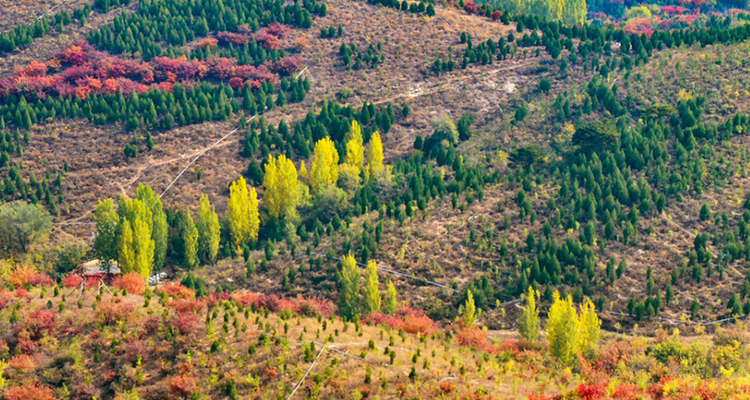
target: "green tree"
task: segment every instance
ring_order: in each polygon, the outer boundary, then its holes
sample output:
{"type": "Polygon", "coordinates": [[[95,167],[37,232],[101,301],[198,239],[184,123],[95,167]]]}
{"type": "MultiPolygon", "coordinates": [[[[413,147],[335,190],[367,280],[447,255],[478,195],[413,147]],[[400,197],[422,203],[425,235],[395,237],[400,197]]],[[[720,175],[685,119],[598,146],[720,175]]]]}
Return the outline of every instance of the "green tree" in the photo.
{"type": "Polygon", "coordinates": [[[572,144],[579,146],[582,150],[589,151],[596,151],[606,149],[616,145],[619,139],[620,135],[612,120],[601,121],[597,120],[579,125],[576,129],[572,139],[572,144]]]}
{"type": "Polygon", "coordinates": [[[381,295],[379,289],[379,281],[377,271],[377,266],[374,260],[370,260],[367,265],[365,272],[365,284],[363,293],[362,312],[363,315],[367,315],[371,313],[380,312],[381,308],[381,295]]]}
{"type": "Polygon", "coordinates": [[[133,231],[129,219],[123,219],[119,227],[118,254],[118,262],[121,272],[125,273],[130,272],[135,270],[135,251],[133,241],[133,231]]]}
{"type": "Polygon", "coordinates": [[[519,333],[522,338],[530,342],[537,342],[539,338],[540,327],[538,311],[536,305],[535,292],[531,286],[528,288],[528,293],[525,297],[525,305],[522,309],[517,321],[519,333]]]}
{"type": "Polygon", "coordinates": [[[184,251],[184,258],[187,269],[192,269],[198,266],[199,262],[198,254],[199,244],[199,231],[195,224],[190,211],[188,209],[186,213],[185,223],[182,230],[182,235],[184,251]]]}
{"type": "Polygon", "coordinates": [[[342,316],[350,320],[354,318],[359,312],[359,287],[360,273],[355,259],[351,254],[343,258],[341,270],[339,274],[339,309],[342,316]]]}
{"type": "Polygon", "coordinates": [[[703,205],[700,210],[699,217],[700,221],[706,221],[710,219],[711,217],[711,211],[708,205],[709,204],[703,204],[703,205]]]}
{"type": "Polygon", "coordinates": [[[97,234],[93,245],[95,254],[99,261],[101,266],[109,273],[111,267],[113,262],[118,259],[118,237],[117,235],[120,219],[117,213],[114,209],[114,202],[111,198],[99,202],[94,212],[94,220],[96,224],[97,234]]]}
{"type": "Polygon", "coordinates": [[[398,293],[393,283],[390,279],[386,286],[386,295],[383,303],[382,308],[383,313],[391,315],[397,311],[398,304],[397,299],[398,293]]]}
{"type": "Polygon", "coordinates": [[[157,268],[161,268],[164,264],[166,257],[167,248],[168,226],[165,213],[163,209],[163,205],[159,197],[157,197],[152,188],[148,185],[140,184],[136,191],[136,198],[142,201],[148,207],[152,214],[152,219],[149,223],[155,247],[154,252],[154,264],[157,268]]]}
{"type": "Polygon", "coordinates": [[[205,261],[212,264],[215,262],[218,253],[220,242],[221,228],[218,216],[207,195],[203,194],[200,199],[200,204],[197,225],[199,236],[199,252],[205,261]]]}
{"type": "Polygon", "coordinates": [[[19,252],[26,253],[32,244],[39,240],[43,239],[50,231],[52,224],[52,218],[48,211],[38,204],[31,204],[21,201],[0,205],[0,248],[12,254],[19,252]]]}

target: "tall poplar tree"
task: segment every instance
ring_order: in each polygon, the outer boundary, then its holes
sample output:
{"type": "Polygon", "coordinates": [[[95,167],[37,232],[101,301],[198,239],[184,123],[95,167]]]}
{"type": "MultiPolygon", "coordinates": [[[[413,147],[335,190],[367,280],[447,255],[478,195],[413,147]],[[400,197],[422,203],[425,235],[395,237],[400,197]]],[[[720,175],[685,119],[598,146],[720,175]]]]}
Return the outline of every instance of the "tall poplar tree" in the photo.
{"type": "Polygon", "coordinates": [[[370,144],[368,148],[367,157],[368,163],[366,173],[366,179],[376,178],[383,172],[384,168],[383,160],[384,160],[382,143],[380,134],[376,131],[372,136],[370,140],[370,144]]]}
{"type": "Polygon", "coordinates": [[[397,310],[398,305],[397,300],[397,291],[392,281],[390,279],[386,286],[386,295],[383,303],[382,308],[383,313],[391,315],[395,313],[397,310]]]}
{"type": "Polygon", "coordinates": [[[118,251],[118,237],[117,232],[120,219],[114,208],[112,199],[107,199],[99,202],[94,212],[94,220],[96,224],[97,234],[93,245],[95,254],[104,270],[109,272],[113,262],[119,258],[118,251]]]}
{"type": "Polygon", "coordinates": [[[236,181],[232,182],[230,186],[230,197],[228,203],[228,216],[231,236],[239,253],[244,245],[248,245],[252,241],[257,241],[260,224],[258,208],[257,191],[253,188],[248,192],[246,181],[242,176],[236,181]]]}
{"type": "Polygon", "coordinates": [[[365,284],[363,292],[362,313],[363,315],[367,315],[371,313],[380,312],[381,308],[381,295],[379,289],[379,281],[377,271],[377,266],[374,260],[370,260],[367,265],[365,272],[365,284]]]}
{"type": "Polygon", "coordinates": [[[275,158],[270,155],[266,165],[263,184],[264,186],[264,199],[270,215],[277,219],[284,217],[293,218],[296,214],[297,207],[301,199],[300,187],[298,179],[297,171],[292,161],[282,154],[275,158]]]}
{"type": "Polygon", "coordinates": [[[187,268],[192,269],[199,265],[198,250],[199,232],[192,217],[190,210],[187,210],[184,224],[182,232],[183,245],[184,249],[184,259],[187,268]]]}
{"type": "Polygon", "coordinates": [[[311,167],[310,182],[313,191],[317,193],[324,189],[328,186],[337,182],[338,178],[338,168],[339,156],[337,151],[333,142],[329,137],[325,137],[317,142],[315,146],[313,162],[311,167]]]}
{"type": "Polygon", "coordinates": [[[531,285],[525,298],[525,305],[522,309],[517,322],[519,333],[521,337],[530,342],[537,342],[539,338],[540,327],[538,311],[536,305],[535,293],[531,285]]]}
{"type": "Polygon", "coordinates": [[[168,230],[168,226],[162,202],[156,195],[151,187],[147,185],[140,184],[136,191],[136,198],[142,201],[148,207],[152,214],[152,221],[149,221],[152,237],[154,241],[154,263],[157,268],[161,268],[164,264],[166,257],[168,230]]]}
{"type": "Polygon", "coordinates": [[[354,168],[358,176],[364,168],[364,147],[360,124],[355,120],[353,119],[351,127],[346,136],[346,156],[344,162],[354,168]]]}
{"type": "Polygon", "coordinates": [[[343,258],[342,267],[339,276],[339,309],[343,317],[352,320],[359,312],[359,288],[360,272],[354,257],[351,254],[343,258]]]}
{"type": "Polygon", "coordinates": [[[200,199],[200,204],[197,225],[199,237],[199,253],[205,261],[212,264],[215,262],[219,249],[221,232],[221,228],[218,216],[207,195],[203,194],[200,199]]]}

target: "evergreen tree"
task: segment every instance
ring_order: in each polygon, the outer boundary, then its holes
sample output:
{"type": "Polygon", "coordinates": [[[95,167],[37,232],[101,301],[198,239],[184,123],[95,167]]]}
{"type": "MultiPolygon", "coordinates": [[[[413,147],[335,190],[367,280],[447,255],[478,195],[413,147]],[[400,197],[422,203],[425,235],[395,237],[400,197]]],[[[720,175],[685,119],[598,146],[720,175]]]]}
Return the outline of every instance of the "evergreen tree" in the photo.
{"type": "Polygon", "coordinates": [[[539,338],[540,327],[538,311],[536,305],[535,292],[531,286],[529,286],[528,293],[525,297],[525,304],[518,318],[518,330],[522,338],[530,342],[537,342],[539,338]]]}
{"type": "Polygon", "coordinates": [[[350,254],[344,258],[341,264],[342,266],[339,276],[339,307],[342,317],[352,320],[359,312],[359,287],[360,273],[354,257],[350,254]]]}
{"type": "Polygon", "coordinates": [[[381,295],[379,289],[379,281],[377,273],[377,266],[374,260],[370,260],[367,265],[365,273],[365,284],[363,293],[362,310],[362,315],[367,315],[371,313],[380,312],[381,308],[381,295]]]}

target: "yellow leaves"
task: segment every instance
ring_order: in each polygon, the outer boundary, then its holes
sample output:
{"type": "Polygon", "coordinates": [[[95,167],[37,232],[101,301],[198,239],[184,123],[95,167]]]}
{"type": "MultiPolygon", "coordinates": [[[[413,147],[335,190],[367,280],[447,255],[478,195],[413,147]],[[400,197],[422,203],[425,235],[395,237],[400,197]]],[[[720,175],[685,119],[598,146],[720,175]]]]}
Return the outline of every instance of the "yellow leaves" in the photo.
{"type": "Polygon", "coordinates": [[[364,167],[364,145],[360,126],[356,120],[353,120],[350,130],[347,134],[345,163],[355,168],[357,175],[361,172],[364,167]]]}
{"type": "Polygon", "coordinates": [[[383,148],[380,134],[376,131],[371,138],[367,156],[368,162],[368,167],[366,171],[366,179],[368,180],[372,177],[378,177],[384,170],[383,162],[384,158],[383,152],[383,148]]]}
{"type": "Polygon", "coordinates": [[[234,241],[238,251],[252,240],[257,240],[260,224],[258,206],[257,193],[254,187],[248,192],[247,185],[244,177],[240,177],[237,181],[232,182],[230,186],[230,197],[228,203],[228,216],[230,228],[230,233],[234,241]]]}
{"type": "Polygon", "coordinates": [[[301,195],[299,188],[297,170],[292,162],[283,154],[274,159],[270,154],[266,167],[263,184],[265,189],[264,196],[265,203],[270,213],[274,218],[278,219],[285,216],[290,217],[296,215],[296,208],[300,201],[301,195]]]}
{"type": "Polygon", "coordinates": [[[310,184],[314,192],[318,192],[328,186],[337,182],[338,178],[338,166],[339,156],[334,144],[330,138],[327,137],[318,141],[315,145],[314,155],[310,177],[310,184]]]}

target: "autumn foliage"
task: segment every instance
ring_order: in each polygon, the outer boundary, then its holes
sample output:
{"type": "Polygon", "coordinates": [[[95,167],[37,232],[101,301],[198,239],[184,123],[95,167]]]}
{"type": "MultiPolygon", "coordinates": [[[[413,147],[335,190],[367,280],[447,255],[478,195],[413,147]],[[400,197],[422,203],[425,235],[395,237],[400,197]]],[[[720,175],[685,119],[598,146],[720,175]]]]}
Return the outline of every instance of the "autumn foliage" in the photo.
{"type": "Polygon", "coordinates": [[[56,400],[53,391],[40,383],[29,383],[24,385],[6,390],[3,394],[3,398],[6,400],[27,400],[31,399],[38,400],[56,400]]]}
{"type": "Polygon", "coordinates": [[[118,277],[117,277],[111,285],[120,290],[124,290],[128,292],[128,293],[139,294],[139,295],[144,293],[146,286],[146,280],[139,273],[135,272],[131,272],[118,277]]]}

